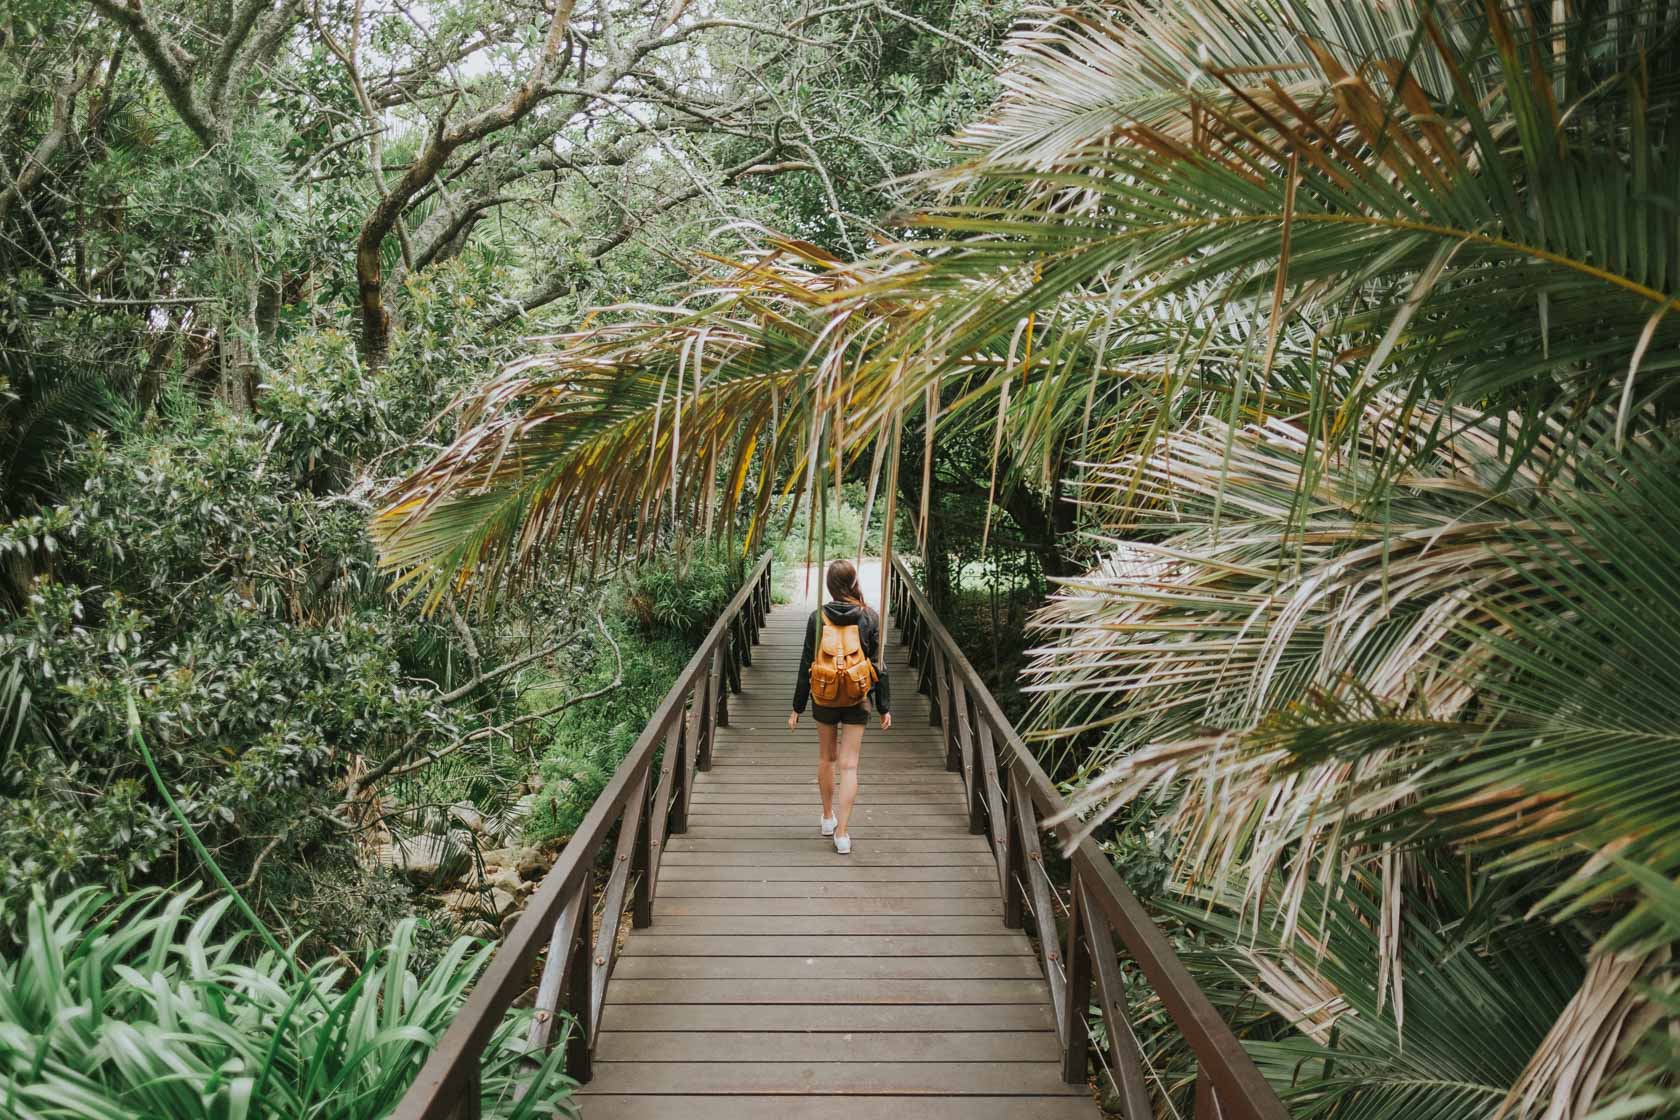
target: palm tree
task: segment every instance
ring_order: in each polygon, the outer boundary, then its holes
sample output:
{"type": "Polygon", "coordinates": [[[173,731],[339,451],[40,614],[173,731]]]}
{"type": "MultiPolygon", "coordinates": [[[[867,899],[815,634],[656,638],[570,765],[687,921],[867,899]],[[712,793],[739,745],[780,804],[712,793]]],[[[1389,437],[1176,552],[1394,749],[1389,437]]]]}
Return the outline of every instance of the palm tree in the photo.
{"type": "Polygon", "coordinates": [[[516,576],[559,540],[580,548],[742,521],[750,538],[783,493],[811,494],[856,460],[890,481],[905,419],[986,425],[1014,463],[1052,464],[1071,446],[1091,572],[1065,583],[1038,616],[1032,735],[1080,761],[1076,806],[1091,829],[1128,830],[1162,849],[1173,870],[1160,902],[1200,948],[1210,987],[1260,998],[1273,1031],[1255,1047],[1303,1115],[1627,1117],[1669,1114],[1680,1102],[1672,1037],[1680,864],[1680,480],[1673,412],[1680,347],[1680,161],[1672,149],[1680,92],[1680,12],[1656,3],[1155,0],[1039,13],[1013,35],[1003,97],[965,138],[969,158],[932,179],[933,201],[906,242],[851,263],[784,241],[745,261],[716,263],[672,309],[634,309],[543,349],[468,407],[469,434],[399,490],[374,528],[389,562],[434,596],[516,576]]]}

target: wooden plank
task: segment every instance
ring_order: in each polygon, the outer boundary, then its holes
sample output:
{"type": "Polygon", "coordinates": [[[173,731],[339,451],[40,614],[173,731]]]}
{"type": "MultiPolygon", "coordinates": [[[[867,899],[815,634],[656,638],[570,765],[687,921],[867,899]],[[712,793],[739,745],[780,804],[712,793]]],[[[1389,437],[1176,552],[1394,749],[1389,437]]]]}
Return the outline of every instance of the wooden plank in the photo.
{"type": "Polygon", "coordinates": [[[723,880],[719,881],[676,881],[665,884],[660,893],[660,899],[704,897],[813,898],[864,897],[895,898],[974,897],[997,898],[996,884],[976,881],[916,882],[880,881],[872,882],[792,881],[759,881],[723,880]]]}
{"type": "Polygon", "coordinates": [[[928,1032],[855,1032],[840,1036],[830,1033],[798,1032],[610,1032],[603,1035],[597,1047],[597,1060],[643,1062],[684,1061],[730,1062],[750,1053],[755,1061],[802,1062],[1055,1061],[1060,1056],[1054,1032],[988,1031],[941,1034],[928,1032]]]}
{"type": "Polygon", "coordinates": [[[719,915],[951,915],[988,916],[995,919],[994,926],[1001,926],[1002,904],[996,897],[974,898],[796,898],[762,899],[724,898],[700,899],[683,898],[662,900],[655,910],[655,917],[710,914],[719,915]]]}
{"type": "Polygon", "coordinates": [[[768,956],[780,955],[825,956],[882,955],[927,956],[1007,955],[1032,954],[1032,948],[1023,936],[1017,932],[975,935],[906,936],[737,935],[662,935],[655,926],[628,939],[624,955],[657,955],[768,956]]]}
{"type": "MultiPolygon", "coordinates": [[[[814,771],[815,761],[795,758],[792,751],[785,756],[744,754],[729,748],[727,744],[720,744],[709,774],[715,777],[727,776],[733,771],[751,771],[796,769],[814,771]]],[[[922,755],[883,758],[873,757],[865,750],[860,757],[859,770],[870,769],[882,774],[903,774],[946,773],[942,763],[922,755]]]]}
{"type": "Polygon", "coordinates": [[[784,979],[640,979],[616,978],[609,991],[609,1004],[804,1004],[818,997],[833,1003],[880,1005],[1005,1004],[1042,1004],[1049,998],[1042,980],[1000,979],[830,979],[825,977],[784,979]]]}
{"type": "MultiPolygon", "coordinates": [[[[732,784],[763,785],[815,785],[815,766],[741,766],[727,767],[714,762],[714,768],[708,771],[699,787],[709,789],[732,784]]],[[[900,771],[887,768],[860,769],[860,786],[864,788],[879,784],[899,786],[909,783],[943,789],[960,788],[961,783],[957,776],[939,769],[920,769],[900,771]]]]}
{"type": "MultiPolygon", "coordinates": [[[[817,763],[817,753],[813,745],[781,746],[764,743],[719,742],[713,767],[766,766],[789,767],[808,767],[814,771],[817,763]]],[[[866,742],[860,754],[860,766],[894,770],[915,769],[941,765],[929,751],[902,749],[871,749],[873,744],[866,742]]]]}
{"type": "MultiPolygon", "coordinates": [[[[784,805],[805,808],[817,803],[817,790],[814,782],[807,787],[810,793],[793,792],[788,786],[772,786],[763,791],[745,790],[739,786],[721,786],[695,795],[691,803],[692,808],[705,807],[712,810],[784,805]]],[[[928,804],[930,794],[879,784],[861,795],[860,805],[865,798],[870,805],[911,806],[928,804]]],[[[938,792],[933,795],[943,807],[955,801],[955,790],[950,796],[938,792]]]]}
{"type": "Polygon", "coordinates": [[[982,1096],[948,1097],[871,1096],[864,1102],[839,1096],[802,1098],[792,1107],[786,1095],[729,1096],[644,1095],[591,1094],[584,1110],[586,1120],[733,1120],[873,1120],[877,1117],[891,1117],[895,1120],[1097,1120],[1098,1115],[1092,1102],[1071,1097],[982,1096]]]}
{"type": "Polygon", "coordinates": [[[987,852],[946,852],[858,851],[848,855],[838,855],[830,844],[828,851],[792,851],[718,852],[668,851],[663,862],[667,868],[674,866],[887,866],[891,867],[974,866],[993,867],[994,863],[987,852]]]}
{"type": "Polygon", "coordinates": [[[1029,1062],[965,1062],[943,1063],[841,1062],[807,1063],[748,1062],[726,1063],[689,1062],[625,1063],[597,1063],[594,1078],[579,1094],[608,1093],[760,1094],[775,1093],[864,1095],[895,1093],[952,1096],[976,1094],[1040,1096],[1086,1094],[1085,1088],[1064,1085],[1055,1066],[1029,1062]]]}
{"type": "MultiPolygon", "coordinates": [[[[767,775],[755,778],[750,774],[730,774],[726,780],[716,778],[713,772],[706,773],[697,784],[697,792],[737,796],[762,795],[792,797],[801,795],[816,796],[817,787],[815,765],[796,773],[767,775]]],[[[860,792],[866,796],[875,793],[904,793],[922,796],[960,796],[960,782],[955,775],[921,776],[901,781],[864,770],[859,775],[860,792]]]]}
{"type": "MultiPolygon", "coordinates": [[[[697,824],[732,820],[816,826],[811,812],[817,808],[817,799],[813,798],[811,804],[777,805],[708,805],[694,808],[690,816],[691,822],[697,824]]],[[[884,822],[894,820],[908,824],[951,819],[967,824],[967,815],[952,808],[941,797],[937,803],[911,804],[907,803],[879,804],[861,794],[854,805],[853,819],[874,818],[884,822]]]]}
{"type": "MultiPolygon", "coordinates": [[[[700,828],[756,827],[784,827],[820,836],[817,818],[821,811],[815,804],[795,810],[751,809],[736,807],[728,811],[714,811],[691,816],[691,827],[700,828]]],[[[963,814],[923,810],[916,812],[905,812],[902,807],[870,805],[861,797],[853,810],[850,820],[853,828],[890,827],[919,828],[961,826],[963,832],[967,833],[967,819],[963,814]]]]}
{"type": "Polygon", "coordinates": [[[934,936],[972,934],[990,935],[1002,932],[1001,922],[988,916],[938,915],[703,915],[672,915],[659,922],[656,929],[659,934],[733,935],[888,936],[934,936]]]}
{"type": "Polygon", "coordinates": [[[1053,1023],[1048,1006],[1025,1004],[1001,1005],[922,1005],[896,1006],[817,1003],[800,1005],[671,1005],[625,1004],[608,1006],[603,1019],[603,1031],[873,1031],[877,1030],[906,1031],[1053,1030],[1053,1023]]]}
{"type": "Polygon", "coordinates": [[[735,957],[649,956],[622,959],[615,971],[614,979],[731,979],[879,980],[902,979],[999,979],[1040,980],[1039,968],[1031,958],[1015,956],[945,957],[824,957],[735,957]]]}
{"type": "Polygon", "coordinates": [[[812,880],[839,882],[889,882],[990,881],[993,876],[991,868],[983,866],[953,867],[874,867],[843,863],[845,857],[836,856],[837,866],[820,868],[782,867],[669,866],[662,881],[789,881],[812,880]]]}
{"type": "MultiPolygon", "coordinates": [[[[964,829],[948,825],[916,826],[872,824],[853,834],[853,839],[864,846],[870,839],[941,838],[971,835],[964,829]]],[[[809,827],[774,825],[693,826],[686,835],[702,838],[807,837],[811,831],[809,827]]],[[[862,851],[862,847],[854,846],[854,852],[862,851]]]]}
{"type": "MultiPolygon", "coordinates": [[[[807,837],[747,839],[712,839],[687,836],[675,837],[667,842],[667,852],[821,852],[825,854],[833,851],[831,839],[820,836],[814,828],[807,837]]],[[[957,836],[890,840],[876,839],[870,845],[871,852],[923,853],[934,852],[987,852],[987,844],[983,837],[957,836]]]]}

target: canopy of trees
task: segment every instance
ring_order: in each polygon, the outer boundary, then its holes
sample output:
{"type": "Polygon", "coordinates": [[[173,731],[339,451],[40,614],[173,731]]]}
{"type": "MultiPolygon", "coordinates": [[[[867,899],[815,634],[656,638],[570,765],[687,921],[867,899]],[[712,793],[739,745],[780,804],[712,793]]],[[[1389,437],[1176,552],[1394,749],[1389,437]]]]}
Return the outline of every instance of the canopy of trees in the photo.
{"type": "MultiPolygon", "coordinates": [[[[1680,13],[1662,2],[1107,0],[1051,10],[983,0],[444,0],[25,0],[0,17],[0,947],[34,992],[126,896],[151,929],[225,965],[242,951],[210,937],[233,914],[297,931],[313,965],[260,966],[323,1016],[357,956],[365,975],[434,975],[414,1022],[443,1018],[481,959],[449,940],[496,927],[448,920],[392,851],[564,839],[684,643],[752,553],[914,552],[933,598],[976,643],[1050,769],[1299,1117],[1618,1120],[1680,1111],[1680,763],[1680,459],[1673,378],[1680,367],[1680,13]],[[174,930],[192,896],[134,893],[201,879],[218,895],[199,928],[174,930]],[[1008,628],[1021,594],[1035,596],[1028,636],[1008,628]]],[[[1145,989],[1134,1002],[1161,1112],[1186,1112],[1194,1064],[1145,989]]],[[[145,1074],[85,1066],[83,1040],[55,1052],[82,1092],[122,1099],[145,1074]]],[[[0,1030],[53,1022],[51,1001],[0,1006],[0,1030]]],[[[49,1093],[0,1041],[0,1083],[49,1093]]],[[[201,1102],[226,1089],[207,1058],[201,1102]]],[[[401,1090],[400,1063],[367,1099],[401,1090]]],[[[314,1055],[301,1035],[272,1055],[314,1055]]]]}
{"type": "Polygon", "coordinates": [[[931,574],[947,563],[935,510],[940,448],[980,446],[988,525],[1009,493],[1036,495],[1077,533],[1045,553],[1076,562],[1034,619],[1030,727],[1124,867],[1160,879],[1157,898],[1302,1116],[1649,1116],[1673,1109],[1680,768],[1676,768],[1680,445],[1674,437],[1680,166],[1670,141],[1680,97],[1680,23],[1665,5],[1151,1],[1032,13],[1009,37],[1002,96],[961,135],[959,159],[927,179],[922,211],[897,240],[860,256],[781,235],[712,266],[670,306],[580,328],[513,364],[465,407],[463,435],[395,490],[374,524],[385,562],[431,593],[502,586],[554,551],[633,553],[662,531],[706,533],[719,519],[761,534],[785,493],[812,496],[851,477],[907,505],[931,574]]]}
{"type": "MultiPolygon", "coordinates": [[[[416,976],[420,995],[372,1028],[431,1030],[449,1019],[485,955],[450,947],[458,934],[493,936],[596,794],[734,580],[721,555],[631,574],[610,563],[556,578],[495,618],[450,608],[426,617],[391,594],[366,535],[376,496],[458,434],[445,406],[596,303],[658,301],[702,252],[738,252],[751,229],[774,225],[841,253],[868,246],[908,194],[899,180],[944,159],[948,135],[995,93],[995,50],[1014,8],[990,4],[621,0],[501,4],[372,0],[22,0],[0,12],[0,991],[0,1113],[234,1116],[254,1100],[264,1115],[377,1115],[400,1095],[424,1054],[418,1042],[369,1060],[358,1037],[318,1032],[365,1007],[353,978],[416,976]],[[175,990],[186,978],[262,992],[256,1005],[193,994],[159,1005],[152,984],[175,990]],[[95,1026],[56,1036],[65,1006],[95,1008],[95,1026]],[[266,958],[253,919],[298,959],[266,958]],[[275,1014],[305,1004],[272,1043],[275,1014]],[[184,1036],[169,1024],[190,1015],[206,1029],[184,1036]],[[125,914],[135,941],[109,941],[125,914]],[[198,883],[199,895],[143,891],[198,883]],[[66,980],[65,960],[92,962],[66,980]]],[[[509,1078],[487,1072],[486,1114],[537,1114],[565,1085],[515,1105],[509,1078]]]]}

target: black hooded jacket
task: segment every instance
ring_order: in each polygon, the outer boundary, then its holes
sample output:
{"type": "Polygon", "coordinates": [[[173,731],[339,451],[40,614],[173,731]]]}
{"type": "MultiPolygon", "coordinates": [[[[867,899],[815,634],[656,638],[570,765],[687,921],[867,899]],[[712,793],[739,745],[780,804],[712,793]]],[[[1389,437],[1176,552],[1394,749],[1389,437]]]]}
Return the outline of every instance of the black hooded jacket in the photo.
{"type": "MultiPolygon", "coordinates": [[[[870,698],[877,713],[884,715],[890,712],[890,696],[886,666],[880,648],[881,630],[878,617],[872,609],[848,602],[832,601],[822,607],[829,622],[838,625],[854,625],[858,626],[861,648],[876,668],[877,680],[870,693],[870,698]]],[[[803,714],[809,700],[810,685],[809,674],[818,641],[818,615],[814,610],[809,617],[793,699],[793,711],[803,714]]]]}

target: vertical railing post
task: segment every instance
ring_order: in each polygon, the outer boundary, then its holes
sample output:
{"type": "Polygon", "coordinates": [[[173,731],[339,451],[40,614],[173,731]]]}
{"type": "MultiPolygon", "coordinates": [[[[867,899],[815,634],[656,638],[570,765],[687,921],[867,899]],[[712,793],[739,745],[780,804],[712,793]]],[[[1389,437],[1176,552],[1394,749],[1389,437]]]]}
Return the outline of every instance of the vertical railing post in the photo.
{"type": "Polygon", "coordinates": [[[1224,1110],[1216,1089],[1205,1068],[1199,1068],[1195,1088],[1193,1111],[1193,1120],[1224,1120],[1224,1110]]]}
{"type": "Polygon", "coordinates": [[[1132,1029],[1129,1006],[1112,928],[1107,917],[1093,902],[1088,891],[1082,889],[1076,901],[1093,965],[1100,1008],[1107,1035],[1107,1065],[1122,1106],[1121,1113],[1127,1118],[1151,1116],[1152,1107],[1137,1041],[1132,1029]]]}
{"type": "Polygon", "coordinates": [[[988,768],[982,747],[977,712],[966,689],[959,680],[955,680],[956,706],[959,716],[959,722],[966,740],[966,755],[969,767],[968,798],[970,834],[986,835],[986,818],[989,788],[988,768]]]}
{"type": "Polygon", "coordinates": [[[755,638],[750,629],[751,625],[747,611],[737,614],[730,627],[731,633],[735,640],[735,645],[739,652],[739,662],[742,666],[752,667],[752,648],[755,638]]]}
{"type": "Polygon", "coordinates": [[[567,1075],[580,1083],[587,1083],[592,1077],[593,1033],[590,1029],[593,1002],[591,953],[593,898],[593,871],[585,871],[578,889],[581,912],[573,942],[569,948],[570,960],[567,966],[567,990],[565,994],[565,1006],[573,1020],[571,1033],[568,1038],[565,1065],[567,1075]]]}
{"type": "Polygon", "coordinates": [[[631,853],[631,870],[636,879],[631,906],[633,928],[645,928],[651,924],[652,890],[653,886],[651,840],[655,823],[652,819],[651,799],[653,790],[653,770],[651,764],[639,783],[633,796],[639,800],[640,810],[637,814],[637,831],[631,853]]]}
{"type": "Polygon", "coordinates": [[[455,1115],[455,1120],[481,1120],[482,1112],[482,1088],[481,1071],[479,1067],[475,1066],[467,1071],[455,1115]]]}
{"type": "Polygon", "coordinates": [[[985,783],[986,813],[1000,887],[1000,897],[1008,898],[1008,878],[1011,872],[1010,858],[1013,847],[1012,823],[1005,806],[1002,782],[1007,780],[1007,769],[1000,770],[994,743],[992,727],[987,719],[982,718],[976,728],[977,769],[983,770],[985,783]]]}
{"type": "MultiPolygon", "coordinates": [[[[916,648],[912,655],[914,664],[918,671],[917,692],[928,696],[932,701],[932,666],[934,661],[933,646],[918,609],[916,616],[916,648]]],[[[930,722],[937,726],[936,713],[930,714],[930,722]]]]}
{"type": "Polygon", "coordinates": [[[738,635],[738,616],[725,630],[722,639],[725,656],[727,686],[730,692],[739,694],[741,690],[741,653],[738,635]]]}
{"type": "Polygon", "coordinates": [[[1023,846],[1019,838],[1021,830],[1021,801],[1026,795],[1009,764],[1000,763],[1007,777],[1007,870],[1004,894],[1005,925],[1011,928],[1021,928],[1024,923],[1024,879],[1027,872],[1023,846]]]}
{"type": "MultiPolygon", "coordinates": [[[[715,682],[715,690],[713,694],[715,707],[714,726],[730,727],[728,704],[729,687],[727,680],[727,672],[721,640],[719,647],[715,649],[711,661],[711,667],[708,671],[708,678],[715,682]]],[[[708,763],[710,759],[710,749],[708,749],[708,763]]]]}
{"type": "MultiPolygon", "coordinates": [[[[929,725],[935,727],[944,726],[940,683],[942,674],[943,652],[938,645],[930,640],[926,648],[922,674],[923,689],[929,701],[929,725]]],[[[949,745],[947,742],[947,768],[952,769],[949,764],[949,745]]]]}
{"type": "Polygon", "coordinates": [[[753,641],[758,642],[762,628],[767,618],[771,589],[771,566],[767,562],[760,576],[752,598],[753,616],[753,641]]]}
{"type": "Polygon", "coordinates": [[[695,701],[699,707],[698,725],[696,735],[696,764],[699,771],[709,771],[712,764],[713,730],[715,722],[715,691],[713,685],[713,670],[714,658],[708,656],[695,696],[695,701]]]}
{"type": "Polygon", "coordinates": [[[679,716],[677,722],[677,733],[675,745],[675,757],[671,764],[675,767],[675,782],[669,830],[671,834],[683,833],[687,831],[691,782],[690,777],[692,768],[690,764],[688,738],[688,720],[683,716],[679,716]]]}
{"type": "Polygon", "coordinates": [[[1090,1044],[1088,1014],[1092,984],[1092,961],[1082,916],[1083,890],[1079,873],[1075,868],[1070,881],[1070,900],[1063,954],[1066,989],[1063,1007],[1063,1080],[1070,1084],[1083,1084],[1087,1081],[1090,1044]]]}
{"type": "Polygon", "coordinates": [[[947,769],[960,773],[964,770],[964,757],[961,740],[953,673],[949,656],[941,649],[938,672],[939,697],[936,705],[940,713],[940,720],[945,732],[946,743],[947,769]]]}

